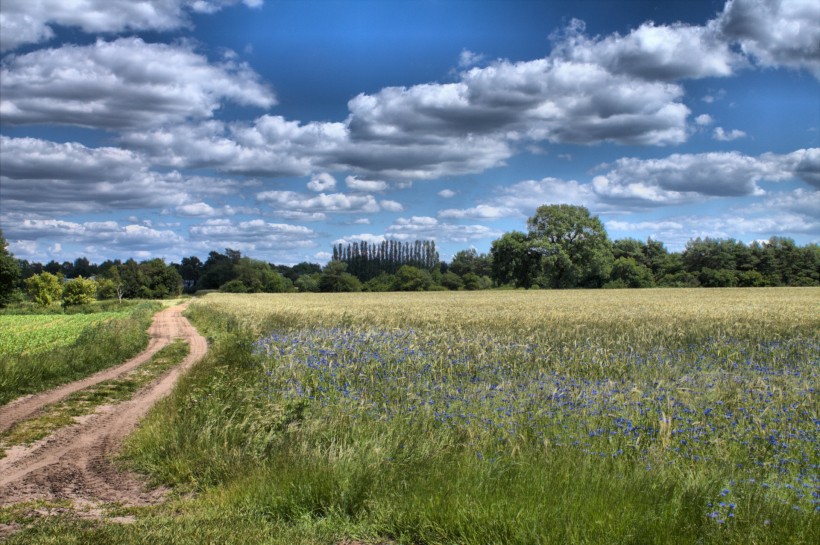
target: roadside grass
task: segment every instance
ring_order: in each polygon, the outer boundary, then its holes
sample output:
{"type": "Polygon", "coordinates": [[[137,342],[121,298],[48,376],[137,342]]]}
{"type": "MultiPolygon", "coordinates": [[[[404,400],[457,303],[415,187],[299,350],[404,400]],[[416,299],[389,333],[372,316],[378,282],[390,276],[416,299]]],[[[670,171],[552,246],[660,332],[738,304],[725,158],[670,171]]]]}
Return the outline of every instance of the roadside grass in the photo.
{"type": "MultiPolygon", "coordinates": [[[[37,393],[61,384],[82,378],[103,369],[123,362],[142,351],[148,343],[147,330],[154,314],[160,307],[158,303],[146,302],[130,308],[126,313],[89,325],[67,345],[57,344],[53,349],[27,354],[10,354],[0,349],[0,404],[4,404],[20,396],[37,393]]],[[[84,315],[77,315],[79,319],[84,319],[84,315]]]]}
{"type": "Polygon", "coordinates": [[[0,435],[0,457],[5,456],[5,450],[14,445],[26,445],[48,436],[58,429],[74,422],[76,417],[93,413],[96,408],[101,405],[117,403],[131,398],[135,392],[182,361],[188,353],[188,344],[181,340],[177,340],[154,355],[151,360],[120,379],[103,382],[75,393],[63,400],[48,407],[36,416],[18,423],[0,435]]]}
{"type": "Polygon", "coordinates": [[[173,393],[157,404],[124,448],[125,461],[157,483],[172,485],[182,497],[167,504],[139,512],[131,525],[50,517],[11,537],[8,543],[259,543],[542,544],[799,544],[820,542],[818,406],[815,398],[820,368],[820,289],[787,290],[646,290],[626,292],[530,292],[332,296],[208,296],[190,306],[187,315],[212,344],[208,356],[181,379],[173,393]]]}

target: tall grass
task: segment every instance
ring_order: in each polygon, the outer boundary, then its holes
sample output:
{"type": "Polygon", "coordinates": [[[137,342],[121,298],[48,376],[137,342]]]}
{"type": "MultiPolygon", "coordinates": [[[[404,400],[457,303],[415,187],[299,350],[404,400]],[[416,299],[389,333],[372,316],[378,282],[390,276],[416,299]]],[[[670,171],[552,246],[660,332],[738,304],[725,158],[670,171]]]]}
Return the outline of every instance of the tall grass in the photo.
{"type": "Polygon", "coordinates": [[[144,349],[148,341],[147,330],[154,314],[160,307],[155,303],[144,303],[130,308],[127,312],[92,325],[83,331],[72,344],[32,354],[12,354],[0,352],[0,405],[22,395],[36,393],[61,384],[82,378],[102,369],[121,363],[144,349]]]}
{"type": "MultiPolygon", "coordinates": [[[[816,397],[820,357],[820,289],[778,290],[652,290],[637,292],[532,292],[310,296],[208,296],[190,307],[189,315],[214,344],[210,356],[190,373],[129,442],[127,454],[133,464],[160,482],[207,492],[202,503],[234,520],[300,529],[306,542],[316,535],[418,543],[805,543],[820,542],[819,413],[816,397]]],[[[230,534],[230,525],[208,537],[230,534]]]]}

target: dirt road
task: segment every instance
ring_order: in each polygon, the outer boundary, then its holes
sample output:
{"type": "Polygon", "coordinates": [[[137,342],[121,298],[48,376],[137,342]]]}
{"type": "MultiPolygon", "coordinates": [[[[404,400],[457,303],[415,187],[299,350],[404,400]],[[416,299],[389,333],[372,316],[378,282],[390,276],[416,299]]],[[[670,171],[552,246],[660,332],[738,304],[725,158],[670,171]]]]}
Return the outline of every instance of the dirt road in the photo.
{"type": "Polygon", "coordinates": [[[207,351],[207,342],[181,314],[185,304],[163,310],[156,315],[149,331],[151,338],[148,348],[138,356],[121,365],[81,380],[0,408],[0,430],[6,429],[18,421],[34,414],[42,408],[88,386],[123,375],[150,359],[153,354],[177,338],[185,339],[190,345],[190,353],[181,364],[125,402],[101,407],[94,413],[82,418],[76,424],[63,428],[51,436],[29,447],[13,447],[7,451],[8,456],[0,461],[0,506],[43,498],[49,500],[68,499],[79,505],[97,505],[108,502],[117,502],[127,505],[146,505],[159,501],[165,493],[161,490],[147,491],[138,476],[115,468],[111,460],[126,435],[133,431],[140,420],[155,403],[170,392],[178,377],[204,356],[207,351]]]}

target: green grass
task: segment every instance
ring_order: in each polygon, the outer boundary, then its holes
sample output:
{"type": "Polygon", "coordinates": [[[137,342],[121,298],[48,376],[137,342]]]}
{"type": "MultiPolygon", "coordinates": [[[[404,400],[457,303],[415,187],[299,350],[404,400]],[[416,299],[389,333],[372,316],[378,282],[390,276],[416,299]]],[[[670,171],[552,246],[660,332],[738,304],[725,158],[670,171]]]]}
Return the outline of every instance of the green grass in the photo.
{"type": "Polygon", "coordinates": [[[103,382],[75,393],[63,400],[48,407],[33,418],[22,421],[0,434],[0,458],[6,448],[16,445],[26,445],[45,437],[62,427],[73,423],[74,418],[91,413],[100,405],[117,403],[130,398],[138,390],[169,369],[180,363],[188,353],[188,345],[180,340],[162,349],[146,363],[122,378],[103,382]]]}
{"type": "Polygon", "coordinates": [[[68,346],[74,344],[85,330],[96,323],[116,317],[120,317],[123,313],[107,312],[89,314],[63,315],[0,315],[0,355],[11,356],[29,356],[68,346]]]}
{"type": "Polygon", "coordinates": [[[131,526],[50,517],[13,538],[14,543],[131,543],[338,543],[348,540],[423,544],[550,543],[716,544],[721,543],[791,544],[820,542],[816,492],[820,454],[816,389],[820,357],[820,289],[782,290],[652,290],[636,292],[530,292],[332,296],[208,296],[188,309],[197,327],[213,341],[210,352],[151,413],[125,447],[125,460],[156,482],[172,485],[183,496],[167,505],[139,512],[131,526]]]}
{"type": "Polygon", "coordinates": [[[144,349],[148,341],[147,329],[154,313],[160,307],[155,303],[145,303],[132,307],[125,313],[101,313],[66,315],[52,314],[46,315],[0,316],[0,377],[0,404],[4,404],[19,396],[36,393],[61,384],[82,378],[102,369],[121,363],[144,349]]]}

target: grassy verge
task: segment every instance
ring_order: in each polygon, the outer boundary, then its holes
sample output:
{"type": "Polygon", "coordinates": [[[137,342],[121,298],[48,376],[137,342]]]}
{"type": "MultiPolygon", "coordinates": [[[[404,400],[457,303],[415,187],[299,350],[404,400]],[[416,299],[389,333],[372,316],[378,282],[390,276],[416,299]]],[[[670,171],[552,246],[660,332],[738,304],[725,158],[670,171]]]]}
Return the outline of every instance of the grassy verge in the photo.
{"type": "Polygon", "coordinates": [[[183,341],[179,340],[162,349],[148,362],[121,379],[103,382],[73,394],[64,400],[48,407],[36,417],[20,422],[0,435],[0,458],[4,455],[4,450],[12,446],[29,444],[45,437],[62,427],[73,423],[74,418],[91,413],[100,405],[117,403],[130,398],[138,390],[171,368],[182,362],[188,352],[188,345],[183,341]]]}
{"type": "Polygon", "coordinates": [[[64,383],[79,379],[111,366],[121,363],[143,350],[148,342],[147,329],[159,305],[155,303],[145,303],[133,307],[127,314],[107,320],[89,327],[70,346],[59,346],[49,351],[26,355],[0,354],[0,404],[4,404],[19,396],[36,393],[64,383]]]}

